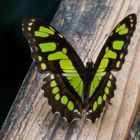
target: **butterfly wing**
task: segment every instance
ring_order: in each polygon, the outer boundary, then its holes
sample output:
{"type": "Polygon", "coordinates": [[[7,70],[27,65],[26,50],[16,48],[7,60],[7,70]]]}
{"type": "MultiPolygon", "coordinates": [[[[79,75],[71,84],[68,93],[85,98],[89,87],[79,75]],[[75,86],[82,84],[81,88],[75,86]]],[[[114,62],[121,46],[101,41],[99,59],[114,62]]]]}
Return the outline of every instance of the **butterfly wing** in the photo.
{"type": "Polygon", "coordinates": [[[29,42],[32,52],[32,56],[35,61],[37,68],[40,73],[43,73],[50,72],[44,80],[44,84],[42,88],[44,91],[44,96],[48,97],[48,102],[51,106],[53,112],[58,112],[69,121],[71,121],[75,118],[80,117],[80,113],[82,112],[83,106],[81,100],[83,85],[82,76],[83,78],[83,73],[85,72],[85,68],[80,58],[72,47],[60,33],[55,29],[49,25],[45,22],[35,19],[25,19],[23,22],[23,31],[25,35],[25,36],[29,42]]]}
{"type": "Polygon", "coordinates": [[[103,110],[104,107],[106,102],[111,99],[114,95],[114,91],[116,87],[115,84],[116,79],[115,78],[111,73],[111,71],[117,70],[116,71],[121,69],[122,65],[124,62],[125,57],[127,53],[127,48],[130,42],[130,39],[135,29],[136,23],[136,15],[134,14],[130,14],[119,23],[111,33],[109,37],[103,47],[96,61],[95,66],[93,72],[94,70],[93,80],[91,84],[90,95],[87,107],[88,109],[87,118],[95,122],[95,121],[100,115],[103,110]]]}

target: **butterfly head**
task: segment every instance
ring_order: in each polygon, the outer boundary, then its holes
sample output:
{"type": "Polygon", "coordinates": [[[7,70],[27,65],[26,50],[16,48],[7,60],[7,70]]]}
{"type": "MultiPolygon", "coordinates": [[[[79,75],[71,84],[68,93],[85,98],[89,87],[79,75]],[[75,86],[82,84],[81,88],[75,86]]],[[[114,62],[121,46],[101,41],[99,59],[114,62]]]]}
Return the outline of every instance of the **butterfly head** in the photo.
{"type": "Polygon", "coordinates": [[[91,60],[87,62],[86,65],[86,69],[90,71],[91,70],[92,70],[94,66],[94,62],[93,64],[92,60],[91,60]]]}
{"type": "Polygon", "coordinates": [[[91,80],[92,76],[91,76],[93,72],[94,64],[92,61],[88,61],[86,64],[86,76],[89,81],[91,80]]]}

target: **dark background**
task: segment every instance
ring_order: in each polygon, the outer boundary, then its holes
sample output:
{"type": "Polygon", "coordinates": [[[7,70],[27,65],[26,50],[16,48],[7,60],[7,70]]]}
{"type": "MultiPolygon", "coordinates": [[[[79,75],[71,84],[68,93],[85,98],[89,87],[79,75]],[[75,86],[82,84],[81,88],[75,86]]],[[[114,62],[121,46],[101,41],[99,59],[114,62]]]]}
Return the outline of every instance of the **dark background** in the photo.
{"type": "Polygon", "coordinates": [[[30,56],[30,50],[28,44],[23,35],[22,30],[22,20],[26,17],[37,17],[45,20],[49,23],[51,21],[54,15],[61,0],[9,0],[1,0],[0,3],[0,71],[0,83],[0,127],[1,127],[8,113],[22,83],[26,75],[31,64],[32,60],[30,56]]]}

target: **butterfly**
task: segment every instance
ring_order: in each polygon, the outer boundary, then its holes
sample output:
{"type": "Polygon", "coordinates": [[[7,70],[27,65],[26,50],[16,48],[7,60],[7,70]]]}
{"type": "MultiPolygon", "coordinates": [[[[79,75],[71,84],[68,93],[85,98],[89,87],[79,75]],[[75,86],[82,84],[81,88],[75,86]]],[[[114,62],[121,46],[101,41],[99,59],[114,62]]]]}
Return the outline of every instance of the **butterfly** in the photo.
{"type": "Polygon", "coordinates": [[[131,38],[135,29],[136,23],[136,14],[132,13],[123,19],[114,29],[110,34],[107,40],[103,46],[95,62],[88,61],[85,66],[75,50],[62,34],[58,32],[55,28],[45,22],[38,19],[30,18],[24,19],[23,24],[23,32],[25,36],[29,43],[31,50],[31,54],[37,68],[40,73],[47,73],[45,78],[43,79],[44,83],[42,87],[44,91],[44,96],[47,97],[49,105],[51,106],[53,112],[59,112],[59,114],[70,122],[76,119],[80,119],[85,112],[85,117],[90,120],[94,123],[103,111],[103,110],[106,105],[114,95],[114,91],[116,88],[116,80],[115,76],[110,71],[116,71],[120,70],[125,59],[128,50],[127,48],[130,42],[130,38],[131,38]]]}

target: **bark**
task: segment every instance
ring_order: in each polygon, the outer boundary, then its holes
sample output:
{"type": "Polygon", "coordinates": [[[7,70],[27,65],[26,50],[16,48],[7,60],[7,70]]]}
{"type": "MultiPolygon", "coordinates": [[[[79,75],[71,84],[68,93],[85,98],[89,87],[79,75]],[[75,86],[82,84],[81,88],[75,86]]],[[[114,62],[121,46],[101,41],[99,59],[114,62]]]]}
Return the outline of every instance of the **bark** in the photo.
{"type": "Polygon", "coordinates": [[[77,140],[119,140],[130,139],[128,140],[136,139],[140,139],[140,113],[137,113],[138,111],[140,100],[140,30],[140,12],[139,8],[140,4],[140,0],[68,0],[62,0],[57,12],[51,24],[62,33],[74,47],[84,62],[85,62],[90,58],[92,58],[94,62],[103,44],[105,36],[110,33],[113,28],[127,15],[131,13],[136,13],[138,18],[136,30],[131,40],[131,42],[128,48],[128,54],[125,60],[125,62],[122,68],[119,72],[114,73],[117,78],[117,87],[114,98],[111,101],[112,105],[107,106],[102,116],[94,124],[86,121],[80,121],[69,124],[58,115],[52,113],[50,107],[47,102],[47,99],[43,97],[43,92],[41,89],[43,83],[42,80],[45,76],[45,75],[38,73],[33,63],[30,68],[17,96],[1,130],[0,135],[0,139],[7,140],[48,140],[70,140],[68,139],[77,140]],[[135,123],[133,125],[134,119],[135,123]]]}

